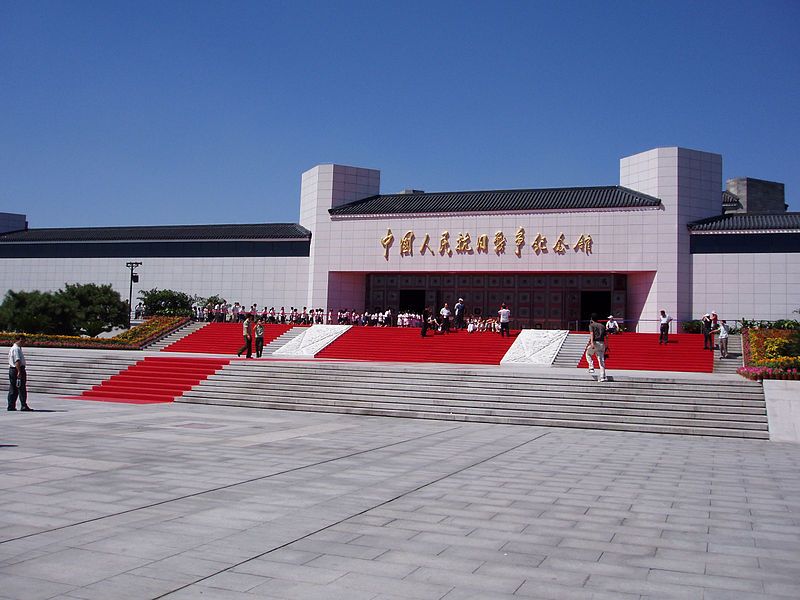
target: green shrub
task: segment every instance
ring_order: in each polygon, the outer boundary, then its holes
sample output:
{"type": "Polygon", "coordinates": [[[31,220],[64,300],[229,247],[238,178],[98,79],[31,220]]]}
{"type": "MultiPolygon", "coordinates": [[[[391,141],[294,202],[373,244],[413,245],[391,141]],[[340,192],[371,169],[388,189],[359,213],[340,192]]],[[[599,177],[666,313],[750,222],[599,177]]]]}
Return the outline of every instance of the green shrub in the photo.
{"type": "Polygon", "coordinates": [[[192,312],[193,297],[185,293],[172,290],[159,290],[156,288],[149,290],[139,292],[139,299],[143,302],[146,316],[153,316],[160,315],[163,316],[190,316],[192,312]]]}

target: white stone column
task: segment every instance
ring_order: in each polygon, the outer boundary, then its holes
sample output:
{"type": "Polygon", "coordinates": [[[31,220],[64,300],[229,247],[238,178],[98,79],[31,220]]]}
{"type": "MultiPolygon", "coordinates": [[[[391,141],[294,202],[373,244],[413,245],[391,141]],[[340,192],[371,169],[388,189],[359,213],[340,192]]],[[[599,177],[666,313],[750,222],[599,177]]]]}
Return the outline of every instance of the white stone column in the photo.
{"type": "Polygon", "coordinates": [[[350,285],[337,285],[339,277],[336,273],[330,273],[330,264],[343,263],[341,259],[353,246],[351,241],[333,238],[329,209],[380,193],[380,170],[323,163],[302,174],[300,212],[300,224],[312,232],[309,261],[309,274],[307,307],[337,309],[344,307],[363,310],[363,284],[358,305],[353,305],[354,300],[358,299],[359,291],[353,289],[352,281],[358,280],[359,275],[353,274],[341,275],[350,285]],[[344,296],[340,297],[339,290],[344,296]]]}
{"type": "MultiPolygon", "coordinates": [[[[662,308],[679,320],[691,319],[692,267],[687,226],[689,222],[721,214],[722,168],[722,155],[676,147],[667,147],[649,150],[620,160],[620,185],[659,198],[662,202],[664,214],[659,218],[656,230],[643,233],[652,237],[651,248],[658,258],[658,269],[655,277],[634,272],[629,274],[629,284],[633,283],[629,292],[629,304],[640,310],[639,320],[654,320],[662,308]],[[649,289],[644,289],[648,281],[652,281],[649,289]]],[[[634,313],[628,318],[638,318],[634,313]]]]}

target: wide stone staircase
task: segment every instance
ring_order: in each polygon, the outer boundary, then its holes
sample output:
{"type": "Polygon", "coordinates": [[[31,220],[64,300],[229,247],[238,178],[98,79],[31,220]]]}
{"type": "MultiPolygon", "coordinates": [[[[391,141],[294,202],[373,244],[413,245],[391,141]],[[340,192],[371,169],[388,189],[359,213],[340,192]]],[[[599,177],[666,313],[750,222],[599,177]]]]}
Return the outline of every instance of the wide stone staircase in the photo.
{"type": "Polygon", "coordinates": [[[159,351],[179,340],[205,327],[209,323],[193,321],[179,328],[157,341],[145,347],[146,350],[151,351],[159,351]]]}
{"type": "Polygon", "coordinates": [[[605,384],[597,383],[575,369],[540,369],[536,371],[516,369],[433,365],[366,364],[362,363],[256,362],[234,361],[175,401],[287,410],[296,410],[512,424],[765,439],[769,437],[764,396],[761,384],[731,377],[709,375],[693,378],[620,376],[605,384]]]}
{"type": "Polygon", "coordinates": [[[142,353],[137,351],[73,350],[26,347],[24,351],[26,357],[28,377],[28,392],[66,395],[77,395],[109,378],[132,365],[142,358],[142,353]]]}

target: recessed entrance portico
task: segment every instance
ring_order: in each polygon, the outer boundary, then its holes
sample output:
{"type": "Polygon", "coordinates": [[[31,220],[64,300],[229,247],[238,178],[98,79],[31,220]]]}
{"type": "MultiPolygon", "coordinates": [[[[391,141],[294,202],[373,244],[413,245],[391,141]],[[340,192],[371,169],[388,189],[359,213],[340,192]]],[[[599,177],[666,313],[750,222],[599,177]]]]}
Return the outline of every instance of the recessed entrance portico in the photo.
{"type": "Polygon", "coordinates": [[[515,327],[550,329],[567,329],[576,327],[578,322],[586,320],[592,312],[604,313],[603,318],[612,312],[619,318],[624,318],[627,304],[627,275],[607,273],[485,273],[376,273],[366,275],[366,290],[365,307],[367,311],[391,309],[394,313],[406,311],[419,312],[426,306],[437,311],[445,302],[453,306],[460,297],[465,301],[467,315],[494,316],[502,303],[507,304],[512,310],[515,327]]]}

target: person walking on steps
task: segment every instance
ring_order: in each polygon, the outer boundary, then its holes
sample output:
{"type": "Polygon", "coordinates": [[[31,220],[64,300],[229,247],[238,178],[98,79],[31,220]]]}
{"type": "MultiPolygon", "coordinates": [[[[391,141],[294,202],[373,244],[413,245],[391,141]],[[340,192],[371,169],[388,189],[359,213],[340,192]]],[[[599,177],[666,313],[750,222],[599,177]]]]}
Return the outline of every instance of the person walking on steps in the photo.
{"type": "Polygon", "coordinates": [[[597,382],[608,382],[605,365],[605,347],[606,329],[603,324],[597,322],[597,314],[592,312],[589,327],[589,338],[587,344],[585,357],[589,367],[589,373],[593,378],[595,371],[593,357],[597,356],[598,365],[601,372],[597,382]]]}
{"type": "Polygon", "coordinates": [[[251,324],[249,317],[247,317],[243,323],[243,330],[244,344],[238,351],[236,355],[240,357],[242,353],[246,351],[246,358],[250,359],[252,356],[252,334],[250,326],[251,324]]]}
{"type": "Polygon", "coordinates": [[[8,394],[8,411],[17,411],[16,404],[18,396],[21,404],[20,411],[30,411],[34,410],[27,405],[27,383],[26,362],[22,349],[25,339],[24,335],[19,334],[14,343],[10,349],[8,357],[10,386],[8,394]]]}
{"type": "Polygon", "coordinates": [[[660,312],[659,323],[659,344],[667,344],[670,325],[672,321],[672,317],[667,314],[666,310],[662,309],[660,312]]]}

